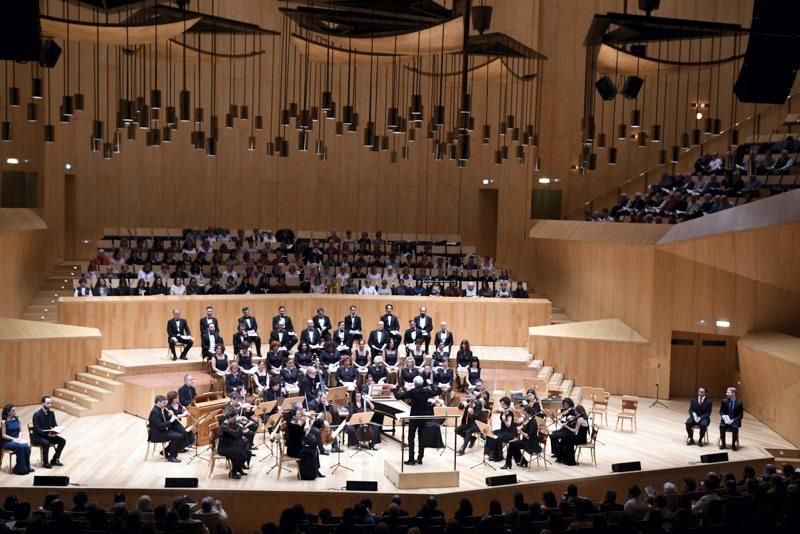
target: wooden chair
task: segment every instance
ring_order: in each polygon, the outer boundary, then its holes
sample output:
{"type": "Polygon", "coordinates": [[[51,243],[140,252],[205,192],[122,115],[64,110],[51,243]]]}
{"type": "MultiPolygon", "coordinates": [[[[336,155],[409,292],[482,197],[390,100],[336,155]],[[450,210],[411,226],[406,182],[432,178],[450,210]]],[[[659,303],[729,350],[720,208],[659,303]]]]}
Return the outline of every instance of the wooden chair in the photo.
{"type": "Polygon", "coordinates": [[[580,455],[583,449],[587,449],[590,451],[592,460],[595,466],[597,466],[596,456],[595,452],[596,448],[596,441],[599,428],[597,424],[593,424],[592,427],[589,440],[584,444],[580,444],[576,445],[577,453],[576,457],[576,461],[580,460],[580,455]]]}
{"type": "MultiPolygon", "coordinates": [[[[528,462],[528,467],[531,467],[534,460],[537,462],[537,467],[539,467],[543,464],[546,471],[549,462],[546,457],[547,444],[549,433],[547,426],[540,423],[537,438],[539,441],[541,450],[537,453],[531,452],[527,454],[529,455],[528,462]]],[[[523,451],[523,459],[526,452],[523,451]]]]}
{"type": "MultiPolygon", "coordinates": [[[[710,426],[706,428],[706,431],[703,437],[703,443],[708,444],[709,442],[709,434],[710,426]]],[[[695,424],[691,426],[693,430],[695,429],[700,430],[700,427],[701,428],[699,424],[695,424]]]]}
{"type": "Polygon", "coordinates": [[[157,445],[160,444],[162,448],[162,453],[166,458],[166,451],[167,445],[170,441],[151,441],[151,435],[149,421],[145,421],[146,425],[147,433],[147,446],[145,460],[154,455],[157,449],[157,445]],[[152,446],[152,453],[151,450],[151,444],[152,446]]]}
{"type": "MultiPolygon", "coordinates": [[[[175,348],[176,354],[180,354],[184,349],[185,345],[182,341],[178,341],[177,343],[176,341],[175,348]]],[[[168,360],[170,360],[171,362],[172,357],[172,353],[168,345],[167,350],[167,354],[168,360]]]]}
{"type": "Polygon", "coordinates": [[[584,400],[588,399],[592,400],[592,406],[588,413],[595,421],[597,416],[604,420],[604,424],[607,425],[608,404],[609,402],[610,394],[601,388],[589,387],[584,387],[582,390],[582,396],[584,400]]]}
{"type": "Polygon", "coordinates": [[[16,456],[16,453],[14,451],[0,447],[0,470],[2,470],[2,465],[3,459],[7,454],[8,460],[8,473],[11,474],[13,467],[12,456],[16,456]]]}
{"type": "Polygon", "coordinates": [[[624,421],[628,419],[631,423],[631,430],[634,431],[638,430],[636,423],[636,415],[638,407],[639,399],[638,397],[634,396],[623,395],[622,400],[622,407],[617,419],[615,430],[624,430],[624,421]]]}
{"type": "Polygon", "coordinates": [[[277,479],[280,480],[281,472],[285,469],[284,464],[288,463],[295,467],[297,471],[296,475],[299,480],[300,477],[299,459],[286,455],[286,446],[283,434],[279,432],[277,444],[278,453],[277,462],[277,479]]]}
{"type": "Polygon", "coordinates": [[[213,474],[217,459],[218,460],[224,460],[228,471],[230,471],[231,467],[229,459],[226,457],[221,455],[217,452],[217,448],[219,431],[219,423],[215,422],[209,425],[209,436],[210,440],[209,443],[211,454],[209,465],[209,472],[208,477],[210,478],[213,474]]]}
{"type": "MultiPolygon", "coordinates": [[[[36,444],[33,438],[34,437],[33,430],[33,424],[34,423],[30,422],[27,424],[27,428],[29,436],[29,442],[32,448],[35,447],[39,448],[40,452],[40,464],[43,465],[44,463],[44,446],[36,444]]],[[[55,447],[55,444],[51,443],[48,447],[55,447]]],[[[0,465],[1,468],[1,462],[0,465]]]]}

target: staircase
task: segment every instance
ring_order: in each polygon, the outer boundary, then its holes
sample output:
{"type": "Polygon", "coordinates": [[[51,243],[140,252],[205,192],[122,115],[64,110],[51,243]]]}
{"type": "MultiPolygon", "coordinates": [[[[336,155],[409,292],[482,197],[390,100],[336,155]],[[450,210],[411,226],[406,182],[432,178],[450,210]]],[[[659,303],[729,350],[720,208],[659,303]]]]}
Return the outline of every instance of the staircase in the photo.
{"type": "Polygon", "coordinates": [[[98,364],[89,365],[85,372],[76,373],[75,379],[66,381],[64,387],[55,389],[52,398],[53,406],[58,409],[77,417],[115,413],[124,411],[123,383],[117,380],[124,372],[112,366],[106,366],[102,360],[98,360],[98,364]]]}
{"type": "Polygon", "coordinates": [[[34,296],[31,302],[23,311],[20,318],[27,320],[41,321],[53,323],[57,323],[57,304],[59,296],[73,296],[73,279],[80,277],[83,271],[83,262],[76,260],[59,263],[55,266],[51,274],[47,276],[34,296]]]}

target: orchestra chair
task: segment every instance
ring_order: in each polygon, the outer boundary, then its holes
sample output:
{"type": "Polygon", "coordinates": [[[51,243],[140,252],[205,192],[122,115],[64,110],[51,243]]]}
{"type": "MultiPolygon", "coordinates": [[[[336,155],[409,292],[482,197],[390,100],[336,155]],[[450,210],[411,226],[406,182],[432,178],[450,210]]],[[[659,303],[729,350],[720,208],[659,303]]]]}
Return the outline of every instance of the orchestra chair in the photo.
{"type": "Polygon", "coordinates": [[[580,455],[583,449],[587,449],[590,451],[592,460],[595,466],[597,466],[596,455],[595,451],[596,451],[597,436],[599,428],[597,424],[593,424],[592,427],[589,440],[584,444],[580,444],[576,445],[577,453],[576,458],[576,462],[580,459],[580,455]]]}
{"type": "Polygon", "coordinates": [[[7,454],[8,460],[8,473],[11,474],[13,467],[12,456],[16,456],[16,453],[14,451],[0,447],[0,470],[2,470],[2,465],[3,459],[7,454]]]}
{"type": "Polygon", "coordinates": [[[208,478],[212,477],[217,460],[224,460],[227,469],[229,472],[231,468],[230,461],[227,457],[220,455],[217,451],[217,447],[219,432],[219,422],[214,422],[209,425],[209,434],[210,440],[209,444],[211,452],[211,456],[209,464],[209,471],[208,478]]]}
{"type": "Polygon", "coordinates": [[[150,457],[154,455],[157,449],[157,445],[160,444],[162,449],[161,453],[166,457],[166,448],[170,441],[153,441],[151,437],[151,433],[150,428],[149,421],[145,421],[147,432],[147,447],[146,452],[145,461],[150,457]],[[152,446],[152,453],[151,450],[151,444],[152,446]]]}
{"type": "Polygon", "coordinates": [[[531,467],[534,460],[537,462],[537,468],[544,464],[544,469],[547,470],[547,464],[551,462],[547,461],[546,455],[549,433],[547,426],[543,424],[540,424],[537,436],[541,449],[539,453],[522,451],[523,459],[527,453],[528,455],[528,468],[531,467]]]}
{"type": "MultiPolygon", "coordinates": [[[[717,444],[718,448],[721,445],[722,441],[723,432],[730,432],[732,437],[732,428],[727,428],[721,432],[717,440],[717,444]]],[[[740,448],[741,428],[739,428],[738,438],[736,442],[737,448],[740,448]]],[[[707,429],[705,442],[708,443],[708,429],[707,429]]],[[[733,441],[730,442],[733,444],[733,441]]]]}
{"type": "MultiPolygon", "coordinates": [[[[179,341],[175,343],[175,348],[176,354],[180,354],[184,349],[186,344],[179,340],[179,341]]],[[[167,356],[170,361],[172,360],[172,353],[169,346],[168,346],[166,350],[167,352],[167,356]]]]}
{"type": "MultiPolygon", "coordinates": [[[[33,422],[28,422],[27,426],[29,437],[29,442],[32,448],[35,447],[39,448],[40,452],[40,465],[44,465],[44,446],[42,445],[35,444],[33,438],[33,422]]],[[[57,446],[53,443],[49,443],[48,447],[53,447],[57,446]]],[[[1,462],[0,465],[1,468],[1,462]]]]}
{"type": "Polygon", "coordinates": [[[607,418],[610,394],[602,388],[592,387],[582,387],[582,396],[584,400],[588,399],[592,401],[592,407],[588,411],[589,416],[594,420],[597,420],[596,416],[603,420],[605,425],[608,425],[607,418]]]}
{"type": "Polygon", "coordinates": [[[287,463],[296,468],[296,475],[299,480],[300,478],[299,458],[288,456],[286,453],[286,446],[283,434],[279,433],[277,444],[278,448],[277,469],[277,479],[280,480],[281,472],[285,469],[283,465],[287,463]]]}
{"type": "Polygon", "coordinates": [[[639,400],[637,396],[622,395],[622,407],[617,419],[615,430],[624,430],[624,421],[627,420],[631,422],[631,431],[637,431],[636,418],[639,400]]]}
{"type": "MultiPolygon", "coordinates": [[[[706,428],[706,432],[704,436],[703,442],[707,444],[709,443],[710,425],[706,428]]],[[[698,425],[697,423],[692,426],[693,432],[695,428],[696,429],[698,430],[701,428],[699,424],[698,425]]]]}

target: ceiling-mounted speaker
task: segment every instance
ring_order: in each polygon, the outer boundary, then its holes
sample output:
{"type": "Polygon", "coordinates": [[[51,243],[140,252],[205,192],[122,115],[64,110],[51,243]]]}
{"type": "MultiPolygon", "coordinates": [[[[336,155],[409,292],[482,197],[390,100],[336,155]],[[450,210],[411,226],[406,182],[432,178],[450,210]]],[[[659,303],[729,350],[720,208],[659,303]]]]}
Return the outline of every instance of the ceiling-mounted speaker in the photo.
{"type": "Polygon", "coordinates": [[[157,110],[161,108],[162,98],[162,92],[158,89],[152,89],[150,93],[150,109],[157,110]]]}
{"type": "Polygon", "coordinates": [[[602,132],[597,135],[597,139],[596,148],[601,149],[605,149],[607,145],[606,140],[606,134],[602,132]]]}
{"type": "Polygon", "coordinates": [[[629,76],[625,79],[621,93],[626,98],[631,100],[637,98],[640,91],[645,80],[637,76],[629,76]]]}
{"type": "Polygon", "coordinates": [[[661,140],[661,125],[659,124],[653,124],[651,130],[651,134],[650,138],[651,142],[656,143],[660,142],[661,140]]]}
{"type": "Polygon", "coordinates": [[[480,34],[484,34],[484,32],[490,28],[492,16],[492,6],[479,5],[481,6],[474,6],[471,8],[472,28],[480,34]]]}
{"type": "Polygon", "coordinates": [[[180,122],[186,123],[190,122],[190,92],[187,90],[181,90],[179,96],[179,110],[180,122]]]}
{"type": "Polygon", "coordinates": [[[255,129],[258,130],[262,130],[263,128],[263,116],[259,115],[258,114],[255,118],[255,129]]]}
{"type": "Polygon", "coordinates": [[[616,165],[617,161],[617,147],[613,146],[609,148],[608,155],[608,164],[611,165],[616,165]]]}
{"type": "Polygon", "coordinates": [[[60,46],[52,39],[45,39],[41,41],[39,56],[39,65],[46,68],[51,68],[55,67],[61,54],[62,50],[60,46]]]}
{"type": "Polygon", "coordinates": [[[608,101],[614,99],[617,93],[616,87],[614,83],[609,76],[605,75],[599,79],[595,82],[595,86],[602,99],[608,101]]]}
{"type": "Polygon", "coordinates": [[[48,124],[44,126],[44,143],[51,143],[55,142],[55,128],[53,124],[48,124]]]}

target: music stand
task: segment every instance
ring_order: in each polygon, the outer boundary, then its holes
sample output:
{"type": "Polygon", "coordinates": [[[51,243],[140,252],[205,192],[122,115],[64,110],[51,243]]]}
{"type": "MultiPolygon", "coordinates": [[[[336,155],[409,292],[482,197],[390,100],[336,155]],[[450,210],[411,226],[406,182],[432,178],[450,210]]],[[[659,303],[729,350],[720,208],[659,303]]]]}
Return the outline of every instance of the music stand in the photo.
{"type": "MultiPolygon", "coordinates": [[[[358,412],[350,416],[348,423],[357,427],[363,425],[370,425],[374,414],[373,410],[365,412],[358,412]]],[[[361,442],[357,438],[357,450],[351,456],[351,458],[360,452],[364,452],[370,456],[374,455],[363,447],[361,442]]]]}
{"type": "MultiPolygon", "coordinates": [[[[497,439],[497,436],[493,432],[489,424],[483,422],[479,420],[475,420],[476,425],[477,425],[480,432],[484,437],[485,440],[490,438],[493,439],[497,439]]],[[[479,463],[471,467],[471,469],[481,466],[487,466],[494,470],[497,469],[486,461],[486,443],[485,441],[482,453],[482,461],[479,463]]]]}
{"type": "MultiPolygon", "coordinates": [[[[335,473],[336,469],[340,468],[340,467],[352,472],[354,470],[350,468],[341,463],[341,455],[343,451],[341,444],[340,445],[337,454],[337,461],[332,467],[331,473],[335,473]]],[[[340,424],[332,434],[333,439],[336,440],[339,438],[342,432],[347,425],[347,421],[342,421],[340,424]]]]}
{"type": "MultiPolygon", "coordinates": [[[[434,406],[434,415],[441,416],[459,416],[462,414],[462,410],[458,407],[450,407],[434,406]]],[[[440,451],[440,456],[449,449],[454,450],[453,448],[447,445],[447,428],[451,426],[455,426],[456,419],[445,418],[445,419],[442,425],[445,429],[445,435],[443,439],[444,447],[440,451]]]]}
{"type": "Polygon", "coordinates": [[[348,404],[349,398],[348,388],[345,386],[339,386],[330,388],[329,389],[327,395],[328,401],[332,404],[339,406],[345,406],[348,404]]]}
{"type": "Polygon", "coordinates": [[[300,404],[305,405],[306,400],[306,396],[294,396],[285,398],[279,410],[281,412],[289,411],[294,404],[300,404]]]}
{"type": "Polygon", "coordinates": [[[191,463],[194,460],[199,458],[208,462],[210,460],[202,455],[210,449],[210,445],[201,452],[199,452],[198,442],[199,438],[199,429],[201,425],[205,423],[208,418],[218,415],[218,411],[213,411],[195,420],[193,424],[194,432],[194,455],[188,460],[187,465],[191,463]]]}
{"type": "Polygon", "coordinates": [[[265,428],[264,439],[263,444],[266,445],[269,451],[269,454],[259,460],[259,462],[266,460],[272,456],[276,456],[273,449],[273,440],[276,433],[280,427],[281,422],[280,420],[282,416],[281,411],[271,415],[268,420],[265,424],[265,428]],[[269,443],[267,443],[266,430],[270,425],[274,426],[273,430],[270,432],[269,443]]]}

